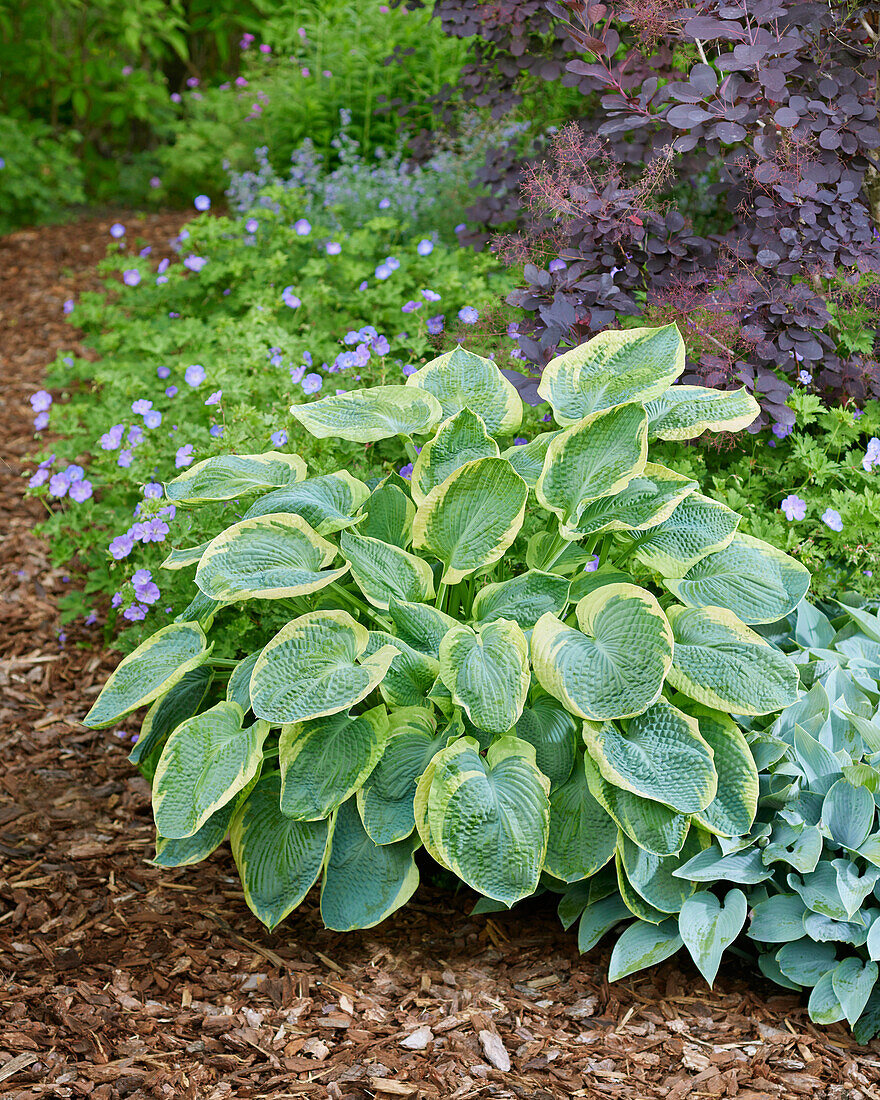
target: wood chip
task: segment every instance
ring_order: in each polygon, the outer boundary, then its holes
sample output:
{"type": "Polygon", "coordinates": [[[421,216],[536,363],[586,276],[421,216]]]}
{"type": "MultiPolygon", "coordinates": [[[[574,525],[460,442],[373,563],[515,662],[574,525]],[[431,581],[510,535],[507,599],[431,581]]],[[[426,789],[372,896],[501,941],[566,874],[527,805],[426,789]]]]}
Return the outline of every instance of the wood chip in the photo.
{"type": "Polygon", "coordinates": [[[502,1041],[498,1035],[491,1031],[483,1029],[479,1033],[479,1040],[486,1058],[494,1067],[502,1072],[509,1072],[511,1068],[511,1063],[509,1055],[502,1041]]]}

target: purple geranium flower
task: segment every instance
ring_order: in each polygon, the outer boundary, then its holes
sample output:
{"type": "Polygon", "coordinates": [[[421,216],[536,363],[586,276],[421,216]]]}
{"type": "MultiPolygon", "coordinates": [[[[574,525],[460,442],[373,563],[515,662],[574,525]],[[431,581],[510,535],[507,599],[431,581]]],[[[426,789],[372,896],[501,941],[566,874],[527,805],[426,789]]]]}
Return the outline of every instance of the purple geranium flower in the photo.
{"type": "Polygon", "coordinates": [[[117,459],[117,465],[124,468],[130,467],[133,461],[133,452],[129,449],[125,449],[119,452],[117,459]]]}
{"type": "Polygon", "coordinates": [[[836,532],[842,531],[843,525],[841,516],[836,510],[829,507],[825,510],[820,518],[830,529],[836,532]]]}
{"type": "Polygon", "coordinates": [[[99,438],[99,444],[103,450],[116,450],[121,444],[124,431],[124,425],[118,424],[113,426],[99,438]]]}
{"type": "Polygon", "coordinates": [[[33,410],[36,413],[47,411],[51,406],[53,402],[51,395],[46,390],[40,390],[30,396],[29,400],[33,410]]]}
{"type": "Polygon", "coordinates": [[[418,255],[425,257],[429,255],[434,250],[434,245],[432,241],[428,239],[423,239],[418,243],[417,248],[418,255]]]}
{"type": "Polygon", "coordinates": [[[219,405],[222,398],[222,389],[211,394],[204,402],[205,406],[214,406],[219,405]]]}
{"type": "Polygon", "coordinates": [[[206,378],[206,372],[204,367],[200,364],[192,364],[186,368],[184,377],[187,384],[193,387],[199,386],[206,378]]]}
{"type": "Polygon", "coordinates": [[[114,559],[120,560],[128,556],[131,552],[134,546],[134,539],[130,532],[114,537],[109,546],[109,552],[114,559]]]}
{"type": "Polygon", "coordinates": [[[794,494],[790,494],[781,501],[780,507],[786,517],[790,521],[799,521],[805,518],[807,504],[805,500],[794,494]]]}
{"type": "Polygon", "coordinates": [[[458,317],[463,323],[472,324],[476,322],[479,318],[479,313],[474,307],[466,306],[458,311],[458,317]]]}
{"type": "Polygon", "coordinates": [[[208,262],[207,258],[201,257],[190,253],[183,261],[184,266],[189,270],[196,273],[200,272],[208,262]]]}
{"type": "Polygon", "coordinates": [[[302,381],[302,388],[304,392],[309,395],[317,392],[322,388],[323,380],[320,375],[313,373],[308,373],[302,381]]]}
{"type": "Polygon", "coordinates": [[[143,415],[145,428],[154,429],[159,427],[162,422],[162,414],[157,410],[152,410],[143,415]]]}
{"type": "Polygon", "coordinates": [[[126,232],[126,227],[122,224],[117,222],[112,224],[109,231],[111,236],[115,239],[118,239],[124,236],[126,232]]]}
{"type": "Polygon", "coordinates": [[[194,206],[199,212],[204,212],[210,209],[211,205],[211,199],[206,195],[202,194],[195,197],[194,202],[194,206]]]}
{"type": "Polygon", "coordinates": [[[296,221],[293,227],[296,234],[300,236],[307,236],[311,231],[311,225],[304,217],[296,221]]]}
{"type": "Polygon", "coordinates": [[[137,269],[126,269],[123,273],[123,281],[126,286],[135,287],[140,283],[142,277],[141,272],[137,269]]]}
{"type": "Polygon", "coordinates": [[[91,482],[86,479],[81,479],[74,482],[70,485],[69,494],[74,501],[81,503],[92,497],[93,493],[93,487],[91,482]]]}
{"type": "Polygon", "coordinates": [[[132,403],[131,410],[137,415],[143,416],[152,409],[153,405],[152,401],[141,398],[132,403]]]}
{"type": "Polygon", "coordinates": [[[284,446],[288,441],[288,434],[285,430],[281,429],[272,434],[270,438],[273,446],[278,447],[284,446]]]}

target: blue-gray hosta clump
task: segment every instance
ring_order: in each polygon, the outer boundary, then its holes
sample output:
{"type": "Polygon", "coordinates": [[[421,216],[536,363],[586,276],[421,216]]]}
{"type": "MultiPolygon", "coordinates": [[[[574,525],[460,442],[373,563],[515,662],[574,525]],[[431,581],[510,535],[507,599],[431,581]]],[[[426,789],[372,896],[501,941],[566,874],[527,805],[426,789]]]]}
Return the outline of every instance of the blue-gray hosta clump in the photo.
{"type": "Polygon", "coordinates": [[[122,662],[85,721],[104,727],[150,703],[135,761],[152,781],[158,864],[171,867],[204,858],[228,835],[249,904],[269,928],[283,920],[319,879],[322,919],[334,930],[373,926],[407,901],[417,886],[419,849],[493,903],[509,907],[549,880],[587,892],[596,929],[634,912],[650,931],[636,935],[644,959],[660,958],[678,945],[674,916],[696,889],[669,870],[750,833],[758,809],[760,757],[732,717],[778,714],[798,698],[798,666],[759,630],[793,612],[808,589],[807,570],[769,545],[737,533],[740,515],[702,495],[696,482],[649,459],[652,441],[742,429],[759,413],[749,393],[674,386],[684,367],[684,346],[675,326],[604,333],[550,362],[540,384],[558,425],[524,445],[512,445],[524,412],[519,394],[493,362],[459,347],[415,369],[405,384],[337,394],[290,409],[299,427],[328,442],[340,438],[391,451],[413,464],[409,482],[393,472],[369,485],[343,471],[314,478],[294,454],[209,458],[165,487],[179,509],[240,498],[242,516],[204,545],[174,550],[168,568],[195,568],[196,597],[185,613],[122,662]],[[228,606],[244,604],[273,623],[260,648],[226,661],[211,654],[210,629],[228,606]]]}

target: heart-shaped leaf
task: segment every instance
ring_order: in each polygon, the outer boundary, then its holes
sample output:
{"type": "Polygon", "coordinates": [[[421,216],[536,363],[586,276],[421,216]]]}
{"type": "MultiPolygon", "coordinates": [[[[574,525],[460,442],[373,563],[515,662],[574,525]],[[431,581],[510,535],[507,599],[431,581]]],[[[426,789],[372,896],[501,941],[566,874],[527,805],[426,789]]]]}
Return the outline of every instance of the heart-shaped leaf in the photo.
{"type": "Polygon", "coordinates": [[[847,956],[831,973],[831,981],[833,993],[839,1003],[850,1026],[854,1025],[862,1013],[878,978],[878,964],[874,961],[865,962],[856,956],[847,956]]]}
{"type": "Polygon", "coordinates": [[[528,443],[516,444],[502,452],[501,457],[506,459],[526,482],[530,489],[534,489],[542,472],[547,450],[553,439],[561,433],[557,431],[550,431],[541,433],[528,443]]]}
{"type": "Polygon", "coordinates": [[[553,573],[546,573],[536,570],[530,570],[512,579],[487,585],[478,592],[474,600],[471,615],[474,620],[485,623],[503,618],[516,621],[523,629],[531,629],[540,617],[547,612],[561,613],[567,603],[570,581],[553,573]]]}
{"type": "Polygon", "coordinates": [[[290,407],[290,412],[310,434],[318,438],[343,439],[358,443],[370,443],[400,435],[404,436],[423,435],[432,431],[444,416],[440,404],[432,394],[405,386],[388,385],[327,396],[317,401],[290,407]]]}
{"type": "Polygon", "coordinates": [[[515,622],[501,619],[473,628],[463,624],[452,627],[440,643],[440,676],[456,704],[462,707],[476,728],[489,733],[506,733],[514,727],[523,710],[530,683],[528,644],[522,630],[515,622]]]}
{"type": "Polygon", "coordinates": [[[489,434],[494,436],[511,433],[519,426],[522,416],[522,401],[514,386],[501,372],[495,363],[459,346],[436,358],[408,377],[407,385],[430,393],[439,400],[444,418],[452,417],[467,407],[482,419],[489,434]]]}
{"type": "Polygon", "coordinates": [[[499,451],[497,444],[488,434],[483,419],[467,407],[441,424],[436,433],[423,447],[414,463],[411,478],[411,492],[416,504],[420,504],[431,490],[441,484],[447,477],[466,463],[487,457],[498,457],[499,451]]]}
{"type": "Polygon", "coordinates": [[[412,602],[421,602],[434,596],[433,574],[428,563],[395,545],[348,531],[343,531],[340,537],[340,547],[351,568],[352,575],[368,601],[379,609],[387,609],[391,599],[412,602]]]}
{"type": "Polygon", "coordinates": [[[354,525],[357,521],[355,515],[370,495],[368,486],[344,470],[330,474],[301,481],[270,492],[256,500],[244,515],[244,520],[272,513],[293,513],[299,515],[320,535],[326,535],[354,525]]]}
{"type": "Polygon", "coordinates": [[[165,485],[165,492],[168,499],[178,504],[191,505],[228,500],[254,492],[263,492],[303,480],[307,472],[306,465],[299,456],[280,452],[271,451],[260,455],[217,455],[196,463],[165,485]]]}
{"type": "Polygon", "coordinates": [[[758,771],[749,745],[739,728],[725,713],[690,704],[685,709],[698,721],[700,734],[713,752],[713,763],[717,776],[717,791],[714,800],[696,815],[697,822],[711,832],[723,836],[737,836],[747,834],[753,823],[757,810],[759,787],[758,771]]]}
{"type": "Polygon", "coordinates": [[[835,968],[837,964],[836,949],[833,943],[817,943],[805,937],[795,941],[787,943],[776,953],[776,959],[782,973],[787,977],[799,985],[809,987],[815,986],[825,973],[835,968]]]}
{"type": "Polygon", "coordinates": [[[622,901],[616,894],[589,904],[580,915],[578,931],[578,951],[583,954],[592,949],[604,935],[623,920],[628,920],[631,916],[630,911],[622,901]]]}
{"type": "Polygon", "coordinates": [[[358,530],[359,534],[404,548],[410,544],[415,507],[409,496],[400,485],[395,484],[391,479],[386,479],[375,488],[366,503],[366,518],[359,523],[358,530]]]}
{"type": "Polygon", "coordinates": [[[749,426],[760,412],[760,406],[744,388],[730,391],[722,391],[704,387],[675,385],[666,390],[662,396],[647,403],[650,435],[663,440],[683,440],[696,438],[706,431],[720,431],[737,432],[749,426]]]}
{"type": "Polygon", "coordinates": [[[691,567],[708,555],[727,546],[733,539],[741,516],[720,502],[712,500],[696,492],[684,498],[670,516],[649,529],[631,534],[625,533],[620,536],[621,543],[633,547],[637,558],[650,568],[668,578],[681,577],[691,567]]]}
{"type": "Polygon", "coordinates": [[[564,882],[575,882],[592,876],[611,859],[614,853],[618,832],[617,824],[589,792],[582,755],[580,755],[568,780],[550,793],[550,813],[547,849],[544,861],[544,870],[564,882]]]}
{"type": "Polygon", "coordinates": [[[532,744],[535,749],[537,766],[551,781],[551,791],[567,781],[571,775],[578,755],[579,730],[574,718],[553,697],[540,695],[529,705],[525,706],[516,726],[516,736],[532,744]]]}
{"type": "Polygon", "coordinates": [[[658,925],[654,925],[637,920],[623,932],[614,947],[609,964],[608,981],[616,981],[642,969],[658,964],[675,953],[682,945],[682,939],[678,931],[677,922],[673,917],[658,925]]]}
{"type": "Polygon", "coordinates": [[[707,891],[702,891],[687,899],[682,906],[678,922],[680,935],[696,965],[709,985],[713,985],[724,950],[737,938],[745,922],[747,911],[746,895],[739,888],[727,891],[723,902],[715,895],[707,891]]]}
{"type": "Polygon", "coordinates": [[[867,839],[873,825],[875,810],[874,800],[870,792],[863,786],[853,786],[847,779],[840,779],[831,786],[824,798],[822,810],[822,822],[837,844],[845,848],[856,849],[867,839]]]}
{"type": "Polygon", "coordinates": [[[696,482],[661,465],[647,462],[642,472],[630,480],[626,486],[614,495],[600,498],[588,504],[582,510],[576,527],[580,538],[606,531],[641,531],[666,522],[682,501],[698,487],[696,482]]]}

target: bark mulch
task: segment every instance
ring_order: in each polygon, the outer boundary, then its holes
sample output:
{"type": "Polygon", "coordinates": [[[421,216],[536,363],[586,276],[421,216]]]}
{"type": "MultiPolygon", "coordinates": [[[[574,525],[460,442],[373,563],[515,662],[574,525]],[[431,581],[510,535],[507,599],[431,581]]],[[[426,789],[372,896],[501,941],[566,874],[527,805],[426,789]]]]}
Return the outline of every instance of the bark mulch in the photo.
{"type": "MultiPolygon", "coordinates": [[[[343,935],[323,930],[313,897],[271,936],[249,915],[227,848],[192,869],[160,870],[149,866],[153,838],[147,786],[126,762],[126,747],[113,731],[87,731],[79,724],[115,657],[92,647],[87,632],[72,630],[60,645],[54,599],[64,584],[30,529],[40,509],[21,500],[20,460],[33,445],[27,396],[40,386],[42,364],[73,343],[60,311],[63,299],[90,284],[112,217],[17,234],[0,242],[0,362],[4,459],[0,464],[0,907],[0,1095],[17,1097],[168,1098],[415,1098],[516,1097],[534,1100],[561,1098],[800,1097],[880,1100],[880,1043],[859,1049],[841,1024],[820,1030],[809,1022],[802,997],[782,994],[746,965],[726,965],[712,992],[684,959],[610,986],[605,978],[609,947],[578,957],[574,934],[563,933],[550,907],[536,903],[519,915],[471,918],[472,895],[422,886],[413,903],[375,929],[343,935]]],[[[144,221],[141,235],[162,244],[180,227],[180,215],[162,215],[144,221]]]]}

